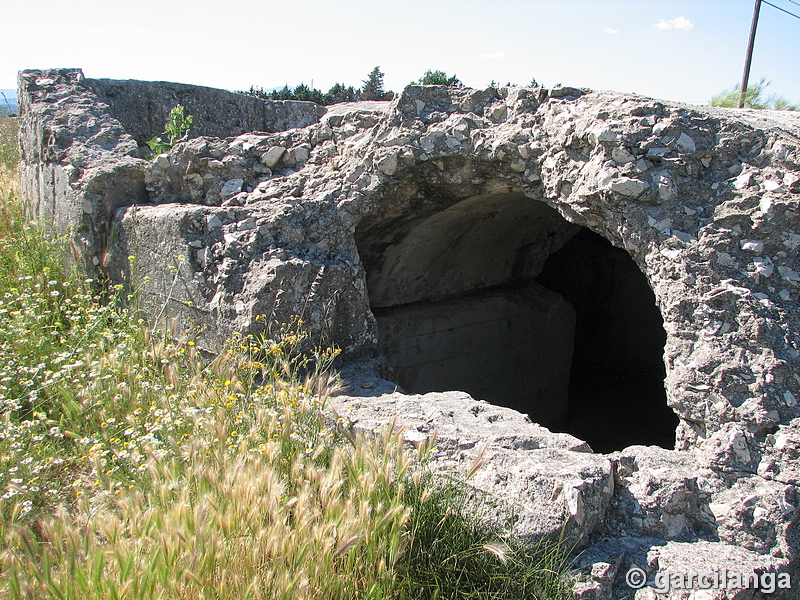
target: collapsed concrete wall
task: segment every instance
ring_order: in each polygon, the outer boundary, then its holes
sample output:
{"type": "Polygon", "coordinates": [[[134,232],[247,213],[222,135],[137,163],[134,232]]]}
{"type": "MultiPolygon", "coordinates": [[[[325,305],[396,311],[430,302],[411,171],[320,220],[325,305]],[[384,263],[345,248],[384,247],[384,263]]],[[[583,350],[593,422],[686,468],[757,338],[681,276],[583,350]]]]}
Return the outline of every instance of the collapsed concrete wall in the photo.
{"type": "MultiPolygon", "coordinates": [[[[243,114],[228,133],[213,128],[147,163],[139,158],[138,116],[127,120],[117,102],[133,102],[110,83],[86,84],[78,71],[22,72],[23,184],[35,212],[63,227],[73,226],[84,256],[115,280],[137,284],[156,315],[173,315],[184,327],[200,327],[209,350],[234,331],[257,332],[267,323],[301,314],[315,333],[341,345],[350,360],[380,353],[405,378],[413,336],[424,342],[427,366],[443,361],[453,346],[463,346],[466,363],[440,372],[486,379],[478,393],[528,388],[552,394],[549,404],[536,400],[523,409],[536,421],[556,420],[578,402],[571,392],[575,382],[584,383],[581,425],[613,430],[623,413],[642,415],[623,422],[617,448],[628,444],[630,429],[650,430],[651,404],[634,404],[642,389],[661,388],[662,427],[675,451],[635,446],[606,457],[591,454],[581,440],[527,423],[519,414],[452,393],[405,396],[361,363],[348,366],[352,392],[336,400],[366,429],[399,413],[410,440],[441,433],[437,462],[445,471],[470,463],[485,442],[487,466],[472,483],[497,501],[492,514],[512,518],[517,536],[557,535],[563,524],[568,538],[587,547],[589,575],[582,597],[611,598],[626,565],[685,565],[710,550],[743,569],[797,569],[797,458],[800,454],[800,312],[800,206],[800,118],[791,114],[690,107],[628,95],[563,88],[450,89],[443,87],[409,87],[392,102],[298,108],[301,121],[278,120],[291,129],[243,133],[252,113],[247,101],[227,100],[243,114]],[[604,376],[622,366],[624,387],[587,395],[589,366],[604,376]],[[489,314],[504,315],[506,333],[481,329],[489,314]],[[570,379],[550,388],[549,376],[568,371],[570,379]],[[627,394],[633,399],[612,412],[613,399],[627,394]],[[520,359],[513,364],[500,350],[506,344],[520,359]],[[524,306],[520,322],[507,316],[524,306]],[[429,325],[438,335],[418,336],[429,325]]],[[[153,96],[190,104],[191,90],[179,85],[130,83],[125,90],[153,89],[153,96]]],[[[220,94],[210,96],[206,113],[200,87],[194,110],[212,123],[220,94]]],[[[452,386],[431,367],[422,393],[452,386]]]]}

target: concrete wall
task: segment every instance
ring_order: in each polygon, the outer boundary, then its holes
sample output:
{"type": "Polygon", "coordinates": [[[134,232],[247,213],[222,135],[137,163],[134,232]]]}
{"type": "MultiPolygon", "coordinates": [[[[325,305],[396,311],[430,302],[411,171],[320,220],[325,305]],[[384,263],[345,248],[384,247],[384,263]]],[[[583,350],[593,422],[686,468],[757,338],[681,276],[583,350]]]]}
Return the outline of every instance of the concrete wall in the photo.
{"type": "Polygon", "coordinates": [[[376,314],[381,349],[395,371],[397,382],[407,391],[418,393],[456,389],[466,391],[474,397],[513,408],[531,415],[535,421],[546,425],[558,422],[566,413],[569,378],[575,323],[574,310],[561,296],[539,285],[533,284],[523,288],[486,292],[455,299],[391,309],[376,314]]]}
{"type": "MultiPolygon", "coordinates": [[[[737,457],[743,436],[757,458],[759,445],[778,426],[800,416],[800,337],[797,207],[800,184],[800,117],[781,111],[739,111],[685,106],[608,92],[585,93],[523,88],[491,92],[412,85],[380,113],[358,109],[302,130],[274,134],[288,155],[305,157],[293,167],[272,172],[269,183],[234,196],[236,206],[214,206],[217,218],[201,224],[179,253],[192,261],[193,276],[204,278],[213,294],[192,299],[211,327],[228,327],[258,334],[255,317],[279,299],[285,303],[287,284],[269,283],[272,265],[303,265],[303,273],[321,273],[320,281],[340,266],[328,289],[347,289],[352,302],[340,306],[353,342],[346,341],[349,353],[371,352],[377,344],[377,328],[368,308],[447,298],[537,275],[537,264],[558,248],[563,229],[512,227],[518,221],[538,220],[525,206],[545,203],[574,225],[585,226],[626,251],[645,274],[664,318],[666,386],[669,405],[681,418],[676,444],[679,449],[706,444],[737,457]],[[441,224],[446,234],[439,242],[424,227],[441,224]],[[471,198],[494,209],[484,210],[458,203],[471,198]],[[536,229],[544,238],[522,235],[536,229]]],[[[26,167],[25,190],[32,203],[85,229],[86,253],[99,261],[118,244],[104,245],[109,216],[117,205],[134,204],[147,163],[138,159],[140,146],[75,70],[24,72],[20,80],[21,133],[26,167]]],[[[238,177],[218,174],[206,156],[190,155],[184,143],[164,158],[173,181],[197,173],[213,187],[238,177]],[[187,157],[199,168],[194,173],[171,168],[187,157]]],[[[296,311],[321,315],[340,298],[308,293],[296,311]]],[[[240,160],[244,143],[215,139],[215,151],[223,165],[240,160]]],[[[169,218],[167,209],[151,222],[158,231],[169,218]]],[[[731,468],[754,473],[756,459],[731,468]]],[[[250,155],[246,166],[269,166],[250,155]]]]}
{"type": "Polygon", "coordinates": [[[186,114],[193,116],[191,137],[206,136],[231,137],[254,131],[273,132],[307,126],[317,122],[325,112],[325,108],[310,102],[288,101],[268,101],[229,91],[199,86],[168,82],[152,82],[133,80],[86,79],[85,83],[96,95],[99,100],[108,104],[110,114],[120,122],[128,133],[141,145],[164,130],[164,125],[170,110],[179,103],[186,107],[186,114]]]}

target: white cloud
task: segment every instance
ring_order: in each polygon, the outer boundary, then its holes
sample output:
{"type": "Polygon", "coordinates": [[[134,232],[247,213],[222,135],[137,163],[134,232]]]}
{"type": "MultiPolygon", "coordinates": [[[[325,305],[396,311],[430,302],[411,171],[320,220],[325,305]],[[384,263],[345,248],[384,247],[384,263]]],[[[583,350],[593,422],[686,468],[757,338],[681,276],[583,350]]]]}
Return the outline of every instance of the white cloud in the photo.
{"type": "Polygon", "coordinates": [[[506,59],[510,57],[504,51],[494,51],[496,52],[480,54],[479,57],[480,59],[497,60],[506,59]]]}
{"type": "Polygon", "coordinates": [[[619,31],[611,27],[607,27],[603,29],[603,32],[607,34],[617,34],[620,32],[619,31]]]}
{"type": "Polygon", "coordinates": [[[662,19],[657,23],[653,24],[655,28],[661,30],[672,30],[670,29],[691,30],[694,26],[689,20],[682,16],[669,20],[662,19]]]}

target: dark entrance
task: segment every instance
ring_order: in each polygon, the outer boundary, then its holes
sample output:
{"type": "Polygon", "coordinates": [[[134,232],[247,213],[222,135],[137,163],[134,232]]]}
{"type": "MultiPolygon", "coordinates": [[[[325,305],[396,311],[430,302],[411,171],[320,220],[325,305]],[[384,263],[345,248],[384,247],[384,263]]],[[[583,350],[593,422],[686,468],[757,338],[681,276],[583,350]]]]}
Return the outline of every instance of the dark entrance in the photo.
{"type": "Polygon", "coordinates": [[[615,247],[605,238],[583,228],[558,251],[549,257],[536,281],[566,298],[576,310],[576,327],[569,386],[569,403],[565,419],[555,427],[587,441],[596,452],[609,452],[636,444],[673,448],[678,419],[667,405],[664,385],[665,371],[663,356],[666,335],[654,295],[642,273],[626,251],[615,247]]]}
{"type": "Polygon", "coordinates": [[[665,403],[663,353],[666,336],[658,308],[646,279],[628,254],[587,229],[569,223],[548,205],[515,192],[470,197],[443,209],[416,217],[396,216],[366,222],[357,229],[356,238],[367,275],[368,292],[378,324],[380,348],[394,371],[395,381],[409,393],[462,389],[479,399],[514,408],[555,431],[565,431],[584,439],[597,451],[608,452],[638,443],[673,447],[677,419],[665,403]]]}

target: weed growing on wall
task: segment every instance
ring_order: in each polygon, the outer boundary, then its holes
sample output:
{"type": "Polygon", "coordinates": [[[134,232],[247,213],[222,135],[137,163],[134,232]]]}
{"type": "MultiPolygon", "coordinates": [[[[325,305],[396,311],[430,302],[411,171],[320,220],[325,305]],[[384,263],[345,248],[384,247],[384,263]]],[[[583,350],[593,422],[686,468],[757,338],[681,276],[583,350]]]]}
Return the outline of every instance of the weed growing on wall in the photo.
{"type": "Polygon", "coordinates": [[[185,114],[185,107],[179,104],[170,110],[165,126],[165,132],[149,140],[147,144],[153,152],[154,156],[168,151],[177,143],[186,140],[193,121],[193,116],[185,114]]]}

